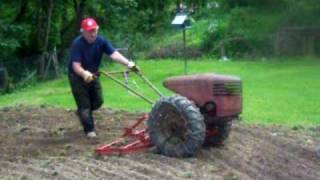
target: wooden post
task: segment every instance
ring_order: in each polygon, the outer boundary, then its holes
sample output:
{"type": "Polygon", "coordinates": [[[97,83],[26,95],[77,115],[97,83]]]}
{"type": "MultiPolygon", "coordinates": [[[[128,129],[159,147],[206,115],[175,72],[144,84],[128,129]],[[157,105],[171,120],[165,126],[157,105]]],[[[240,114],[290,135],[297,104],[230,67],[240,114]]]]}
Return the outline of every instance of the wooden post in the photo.
{"type": "Polygon", "coordinates": [[[224,40],[221,41],[220,52],[221,58],[224,58],[225,56],[225,45],[224,40]]]}
{"type": "Polygon", "coordinates": [[[57,57],[56,48],[56,46],[53,51],[54,52],[48,53],[46,53],[45,63],[46,62],[47,62],[44,74],[43,79],[47,79],[48,77],[49,71],[50,73],[51,66],[53,66],[53,69],[55,74],[55,78],[59,77],[59,66],[57,57]]]}
{"type": "Polygon", "coordinates": [[[43,79],[47,79],[50,67],[52,59],[50,54],[48,53],[46,53],[45,63],[46,62],[47,62],[44,74],[43,79]]]}
{"type": "Polygon", "coordinates": [[[53,58],[53,62],[55,73],[56,78],[60,77],[59,76],[59,67],[57,55],[56,47],[54,47],[54,51],[52,57],[53,58]]]}
{"type": "Polygon", "coordinates": [[[8,74],[6,68],[2,67],[0,69],[0,91],[5,91],[7,89],[8,83],[8,74]]]}
{"type": "Polygon", "coordinates": [[[281,46],[281,37],[280,33],[281,35],[281,30],[280,30],[276,33],[274,41],[274,50],[273,50],[275,55],[278,56],[282,53],[280,52],[281,46]]]}
{"type": "Polygon", "coordinates": [[[40,55],[39,62],[39,74],[42,80],[44,78],[45,70],[46,65],[45,67],[46,61],[46,53],[44,53],[40,55]]]}

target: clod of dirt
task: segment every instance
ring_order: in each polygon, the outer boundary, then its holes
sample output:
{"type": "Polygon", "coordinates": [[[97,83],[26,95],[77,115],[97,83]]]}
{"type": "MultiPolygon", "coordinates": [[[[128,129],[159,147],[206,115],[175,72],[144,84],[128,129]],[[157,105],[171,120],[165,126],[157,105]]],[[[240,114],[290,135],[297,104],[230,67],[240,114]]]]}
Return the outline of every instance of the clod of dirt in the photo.
{"type": "Polygon", "coordinates": [[[317,150],[317,155],[320,160],[320,147],[318,147],[317,150]]]}

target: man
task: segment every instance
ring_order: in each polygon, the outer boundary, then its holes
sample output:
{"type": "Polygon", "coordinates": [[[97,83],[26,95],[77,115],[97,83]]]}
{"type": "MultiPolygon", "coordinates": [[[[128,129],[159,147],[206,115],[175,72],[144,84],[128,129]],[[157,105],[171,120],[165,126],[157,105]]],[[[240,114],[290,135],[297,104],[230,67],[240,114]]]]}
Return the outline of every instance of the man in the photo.
{"type": "Polygon", "coordinates": [[[103,53],[105,53],[110,56],[112,60],[124,65],[131,69],[137,69],[134,62],[130,61],[117,51],[113,47],[110,42],[98,34],[99,27],[96,21],[92,18],[84,18],[81,23],[81,35],[74,40],[71,47],[69,67],[68,66],[69,74],[69,80],[73,95],[77,105],[77,113],[79,117],[85,133],[87,137],[92,138],[96,137],[96,136],[92,111],[97,110],[103,103],[102,91],[100,82],[96,75],[99,69],[103,53]]]}

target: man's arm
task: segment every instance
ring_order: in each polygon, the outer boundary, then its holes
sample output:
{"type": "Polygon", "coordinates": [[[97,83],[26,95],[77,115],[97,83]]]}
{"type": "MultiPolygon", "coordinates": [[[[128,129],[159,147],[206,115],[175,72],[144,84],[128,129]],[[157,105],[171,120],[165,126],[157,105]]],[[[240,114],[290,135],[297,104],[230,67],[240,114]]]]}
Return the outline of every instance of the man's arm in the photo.
{"type": "Polygon", "coordinates": [[[75,73],[80,76],[83,77],[83,74],[85,70],[83,68],[80,62],[72,62],[72,66],[75,73]]]}
{"type": "Polygon", "coordinates": [[[112,60],[113,60],[121,64],[128,66],[130,68],[135,65],[134,64],[132,61],[130,61],[120,53],[118,51],[114,51],[110,56],[112,60]]]}
{"type": "Polygon", "coordinates": [[[85,82],[89,83],[95,79],[94,75],[90,72],[84,69],[81,64],[80,62],[73,62],[72,65],[72,67],[75,73],[84,79],[85,82]]]}

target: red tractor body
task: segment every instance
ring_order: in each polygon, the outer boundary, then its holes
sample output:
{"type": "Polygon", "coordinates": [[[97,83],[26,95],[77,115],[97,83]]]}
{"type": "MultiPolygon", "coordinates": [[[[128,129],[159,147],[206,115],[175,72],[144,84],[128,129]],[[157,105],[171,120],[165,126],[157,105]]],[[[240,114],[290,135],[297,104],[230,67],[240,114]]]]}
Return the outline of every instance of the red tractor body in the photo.
{"type": "Polygon", "coordinates": [[[181,95],[186,97],[191,100],[201,109],[202,113],[208,116],[212,119],[219,119],[229,117],[234,117],[239,115],[242,111],[242,86],[240,78],[232,76],[220,75],[218,74],[208,73],[206,74],[198,74],[179,76],[167,78],[164,82],[164,86],[171,90],[172,90],[181,95]]]}

